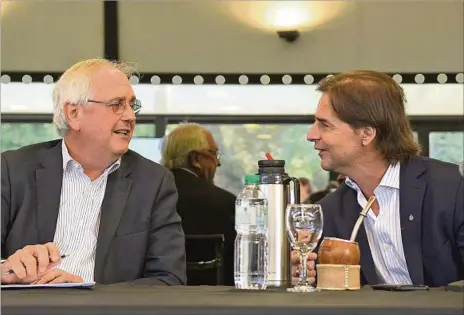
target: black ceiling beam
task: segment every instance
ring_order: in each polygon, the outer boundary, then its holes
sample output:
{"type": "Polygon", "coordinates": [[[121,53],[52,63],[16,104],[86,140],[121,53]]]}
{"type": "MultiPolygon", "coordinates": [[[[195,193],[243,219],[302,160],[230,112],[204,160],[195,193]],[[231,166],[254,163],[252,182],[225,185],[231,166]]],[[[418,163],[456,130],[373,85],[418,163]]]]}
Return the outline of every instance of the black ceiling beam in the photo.
{"type": "Polygon", "coordinates": [[[118,1],[104,1],[104,55],[106,59],[115,60],[119,60],[119,34],[118,11],[118,1]]]}
{"type": "MultiPolygon", "coordinates": [[[[246,76],[246,84],[251,85],[286,85],[283,81],[284,76],[291,75],[291,80],[290,85],[296,85],[317,84],[319,81],[332,73],[313,73],[309,74],[305,73],[200,73],[167,73],[143,72],[138,74],[139,78],[139,83],[148,84],[173,84],[181,77],[181,84],[196,84],[199,77],[201,77],[201,84],[215,85],[217,84],[236,85],[240,84],[242,76],[246,76]],[[267,76],[267,80],[266,84],[262,83],[263,76],[267,76]],[[218,83],[218,77],[222,78],[222,82],[218,83]],[[312,81],[307,81],[310,75],[312,81]]],[[[23,76],[28,75],[31,77],[28,81],[37,82],[43,82],[45,75],[51,75],[55,82],[62,73],[57,72],[17,71],[10,71],[6,70],[2,72],[2,76],[8,76],[10,82],[22,82],[23,76]]],[[[436,84],[440,83],[438,78],[441,73],[447,75],[447,81],[443,84],[462,84],[462,79],[458,79],[463,73],[451,72],[443,73],[436,72],[432,73],[421,73],[424,79],[421,84],[436,84]]],[[[398,73],[386,73],[391,76],[401,75],[403,84],[417,84],[415,78],[418,73],[398,73]]],[[[117,60],[118,54],[118,48],[114,47],[105,53],[108,59],[117,60]]],[[[107,42],[111,41],[108,37],[105,40],[105,48],[107,42]]],[[[117,38],[115,41],[117,47],[117,38]]]]}

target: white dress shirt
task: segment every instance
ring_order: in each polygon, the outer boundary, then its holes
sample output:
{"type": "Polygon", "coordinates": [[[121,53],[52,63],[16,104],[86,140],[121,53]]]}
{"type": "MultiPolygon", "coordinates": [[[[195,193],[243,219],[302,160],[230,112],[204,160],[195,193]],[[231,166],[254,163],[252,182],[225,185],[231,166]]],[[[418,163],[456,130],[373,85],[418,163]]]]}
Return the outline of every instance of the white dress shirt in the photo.
{"type": "Polygon", "coordinates": [[[92,181],[88,176],[84,174],[82,166],[71,157],[63,140],[62,145],[63,167],[63,177],[59,212],[56,227],[54,238],[54,242],[61,254],[70,255],[63,259],[57,268],[72,274],[77,275],[83,278],[84,282],[91,282],[94,278],[95,254],[99,228],[101,207],[105,193],[108,175],[119,167],[120,163],[120,159],[106,169],[100,177],[92,181]]]}
{"type": "MultiPolygon", "coordinates": [[[[366,232],[377,274],[381,283],[394,284],[412,284],[407,265],[404,253],[401,230],[400,215],[399,190],[400,186],[400,164],[396,163],[388,168],[381,181],[374,191],[375,196],[379,205],[379,215],[377,216],[370,210],[364,220],[364,225],[366,232]]],[[[358,186],[352,179],[346,178],[346,184],[357,192],[357,200],[359,205],[363,207],[367,204],[367,200],[358,186]]]]}

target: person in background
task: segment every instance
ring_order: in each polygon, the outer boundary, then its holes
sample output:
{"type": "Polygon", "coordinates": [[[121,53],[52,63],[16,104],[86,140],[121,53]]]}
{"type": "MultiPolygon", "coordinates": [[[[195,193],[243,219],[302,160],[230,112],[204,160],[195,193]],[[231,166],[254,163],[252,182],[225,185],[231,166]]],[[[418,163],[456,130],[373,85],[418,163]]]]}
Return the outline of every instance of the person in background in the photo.
{"type": "MultiPolygon", "coordinates": [[[[376,199],[364,221],[356,240],[360,245],[362,283],[371,285],[380,283],[443,286],[452,282],[464,279],[464,179],[459,173],[457,165],[419,156],[419,147],[415,141],[405,110],[405,97],[403,89],[388,75],[373,71],[354,71],[336,75],[321,81],[318,88],[322,93],[315,115],[316,121],[307,134],[307,138],[319,152],[322,169],[342,174],[347,177],[341,187],[320,201],[324,214],[324,236],[348,239],[361,210],[372,195],[376,199]]],[[[310,275],[314,276],[314,263],[310,263],[310,275]]],[[[315,260],[317,255],[312,253],[309,258],[315,260]]],[[[300,265],[296,258],[293,264],[300,265]]]]}
{"type": "Polygon", "coordinates": [[[336,181],[330,181],[326,188],[324,190],[320,191],[313,192],[304,203],[310,204],[314,204],[321,200],[329,194],[333,192],[339,187],[339,183],[336,181]]]}
{"type": "Polygon", "coordinates": [[[177,193],[173,176],[167,169],[129,150],[128,145],[134,131],[136,116],[141,107],[128,80],[134,71],[128,65],[101,59],[92,59],[80,62],[69,68],[58,81],[53,89],[54,117],[53,121],[62,139],[41,143],[2,153],[1,158],[1,247],[2,263],[2,284],[21,283],[32,283],[95,282],[105,284],[130,281],[149,284],[172,285],[184,284],[186,280],[185,247],[180,217],[176,211],[177,193]]]}
{"type": "Polygon", "coordinates": [[[304,203],[306,201],[313,191],[312,186],[310,180],[306,177],[300,177],[298,178],[300,185],[300,199],[301,203],[304,203]]]}
{"type": "MultiPolygon", "coordinates": [[[[186,235],[196,235],[223,234],[225,238],[224,285],[234,285],[233,266],[235,233],[235,206],[236,196],[229,192],[214,185],[213,181],[217,167],[221,166],[219,149],[210,131],[198,124],[192,123],[182,123],[164,139],[162,150],[162,164],[171,170],[174,175],[179,195],[177,210],[182,219],[182,224],[186,235]]],[[[200,274],[188,273],[188,283],[198,285],[212,285],[216,283],[216,276],[214,270],[209,273],[205,271],[200,274]]],[[[187,261],[192,262],[204,260],[209,254],[206,246],[190,246],[187,242],[187,261]]]]}

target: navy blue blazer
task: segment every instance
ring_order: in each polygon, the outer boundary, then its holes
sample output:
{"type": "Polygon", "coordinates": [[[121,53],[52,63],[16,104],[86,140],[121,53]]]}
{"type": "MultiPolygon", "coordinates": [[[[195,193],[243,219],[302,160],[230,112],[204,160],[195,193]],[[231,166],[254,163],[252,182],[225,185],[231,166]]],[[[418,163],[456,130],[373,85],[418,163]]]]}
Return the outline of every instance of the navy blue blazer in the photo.
{"type": "MultiPolygon", "coordinates": [[[[401,165],[400,174],[400,218],[403,246],[409,273],[413,284],[424,284],[430,286],[442,286],[452,282],[464,279],[464,178],[459,172],[457,165],[423,157],[413,157],[410,161],[401,165]],[[412,216],[413,220],[408,219],[412,216]]],[[[337,190],[319,202],[323,209],[324,219],[323,236],[349,239],[352,230],[361,210],[357,200],[356,192],[343,183],[337,190]]],[[[356,240],[359,244],[361,253],[361,278],[362,284],[378,284],[379,280],[376,273],[364,226],[361,226],[356,240]]]]}

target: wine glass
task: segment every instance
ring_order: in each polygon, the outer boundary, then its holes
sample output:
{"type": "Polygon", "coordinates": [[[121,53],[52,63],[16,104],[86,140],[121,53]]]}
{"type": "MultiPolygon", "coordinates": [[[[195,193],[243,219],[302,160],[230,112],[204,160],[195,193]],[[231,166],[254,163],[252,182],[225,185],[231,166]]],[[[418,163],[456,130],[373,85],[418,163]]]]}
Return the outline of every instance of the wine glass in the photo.
{"type": "Polygon", "coordinates": [[[317,290],[308,282],[307,271],[307,260],[308,254],[314,250],[318,243],[321,237],[323,229],[323,215],[321,206],[316,204],[289,204],[286,209],[286,230],[289,241],[293,249],[297,251],[300,259],[300,272],[299,279],[296,285],[292,288],[287,289],[287,291],[294,292],[313,292],[317,290]]]}

